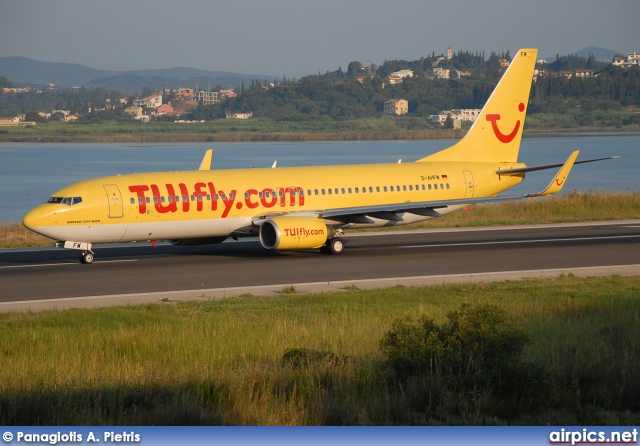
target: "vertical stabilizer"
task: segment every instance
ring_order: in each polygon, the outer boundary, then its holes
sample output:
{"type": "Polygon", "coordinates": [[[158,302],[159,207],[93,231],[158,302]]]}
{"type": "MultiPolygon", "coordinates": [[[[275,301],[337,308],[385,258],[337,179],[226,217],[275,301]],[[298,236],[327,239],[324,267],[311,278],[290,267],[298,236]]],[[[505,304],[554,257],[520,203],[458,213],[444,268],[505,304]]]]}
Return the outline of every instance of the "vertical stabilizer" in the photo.
{"type": "Polygon", "coordinates": [[[517,161],[520,144],[537,55],[537,49],[520,49],[516,55],[486,103],[480,114],[464,138],[451,147],[417,161],[459,161],[482,162],[513,162],[517,161]]]}

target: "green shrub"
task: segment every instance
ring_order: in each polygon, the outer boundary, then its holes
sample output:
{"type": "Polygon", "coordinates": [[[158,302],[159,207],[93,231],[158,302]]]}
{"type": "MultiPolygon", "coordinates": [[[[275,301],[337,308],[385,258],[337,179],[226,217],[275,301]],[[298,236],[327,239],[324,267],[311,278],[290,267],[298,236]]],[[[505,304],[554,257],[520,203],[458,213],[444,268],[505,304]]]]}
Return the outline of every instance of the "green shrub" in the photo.
{"type": "Polygon", "coordinates": [[[513,390],[519,387],[518,383],[530,379],[521,358],[525,347],[531,341],[524,329],[509,316],[505,309],[496,305],[481,303],[477,304],[463,303],[458,310],[447,314],[448,322],[442,325],[437,325],[434,320],[423,314],[415,323],[410,317],[395,320],[391,328],[380,341],[380,349],[386,357],[386,363],[398,378],[406,379],[412,376],[422,376],[434,381],[443,382],[448,388],[466,391],[475,390],[485,390],[500,393],[506,388],[513,390]]]}
{"type": "Polygon", "coordinates": [[[282,361],[283,365],[289,365],[295,368],[304,368],[314,364],[335,364],[338,360],[338,356],[330,351],[321,351],[303,348],[293,348],[288,350],[283,354],[282,361]]]}

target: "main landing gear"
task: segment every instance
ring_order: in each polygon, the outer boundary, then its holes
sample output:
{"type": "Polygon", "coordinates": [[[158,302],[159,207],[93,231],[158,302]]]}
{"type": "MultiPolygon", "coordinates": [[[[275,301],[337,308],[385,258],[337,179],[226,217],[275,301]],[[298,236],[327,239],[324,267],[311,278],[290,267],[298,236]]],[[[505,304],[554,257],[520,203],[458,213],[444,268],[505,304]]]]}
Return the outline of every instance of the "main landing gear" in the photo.
{"type": "Polygon", "coordinates": [[[94,259],[94,253],[89,250],[85,250],[87,251],[82,251],[79,257],[80,262],[84,264],[89,264],[93,263],[94,259]]]}
{"type": "Polygon", "coordinates": [[[336,255],[342,254],[344,251],[344,243],[342,239],[338,237],[335,237],[327,240],[326,244],[321,247],[320,250],[322,253],[336,255]]]}

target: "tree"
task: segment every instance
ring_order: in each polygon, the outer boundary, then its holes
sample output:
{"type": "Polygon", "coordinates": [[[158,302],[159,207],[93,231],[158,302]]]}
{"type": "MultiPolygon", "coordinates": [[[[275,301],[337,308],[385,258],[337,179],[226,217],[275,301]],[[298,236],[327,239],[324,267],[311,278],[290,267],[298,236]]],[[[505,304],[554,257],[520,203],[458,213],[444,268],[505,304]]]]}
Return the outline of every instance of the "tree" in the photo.
{"type": "Polygon", "coordinates": [[[142,97],[146,97],[151,96],[154,92],[153,88],[148,86],[144,86],[142,89],[142,97]]]}
{"type": "Polygon", "coordinates": [[[41,123],[46,122],[46,119],[41,116],[36,112],[31,111],[25,114],[25,121],[30,122],[34,122],[41,123]]]}
{"type": "Polygon", "coordinates": [[[360,62],[354,61],[348,65],[347,74],[350,77],[356,78],[361,72],[363,66],[360,62]]]}
{"type": "Polygon", "coordinates": [[[454,121],[451,114],[448,114],[446,119],[444,123],[444,128],[447,129],[453,129],[454,127],[454,121]]]}

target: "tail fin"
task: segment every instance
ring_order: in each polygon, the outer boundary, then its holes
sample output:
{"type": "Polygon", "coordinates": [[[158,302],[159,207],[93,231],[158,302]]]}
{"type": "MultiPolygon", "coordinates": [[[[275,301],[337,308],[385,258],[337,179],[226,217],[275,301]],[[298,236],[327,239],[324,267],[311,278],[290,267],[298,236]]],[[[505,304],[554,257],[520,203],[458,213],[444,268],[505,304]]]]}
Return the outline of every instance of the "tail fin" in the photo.
{"type": "Polygon", "coordinates": [[[417,161],[446,161],[513,162],[517,161],[522,132],[537,54],[537,49],[520,49],[496,87],[476,120],[464,138],[451,147],[417,161]]]}

